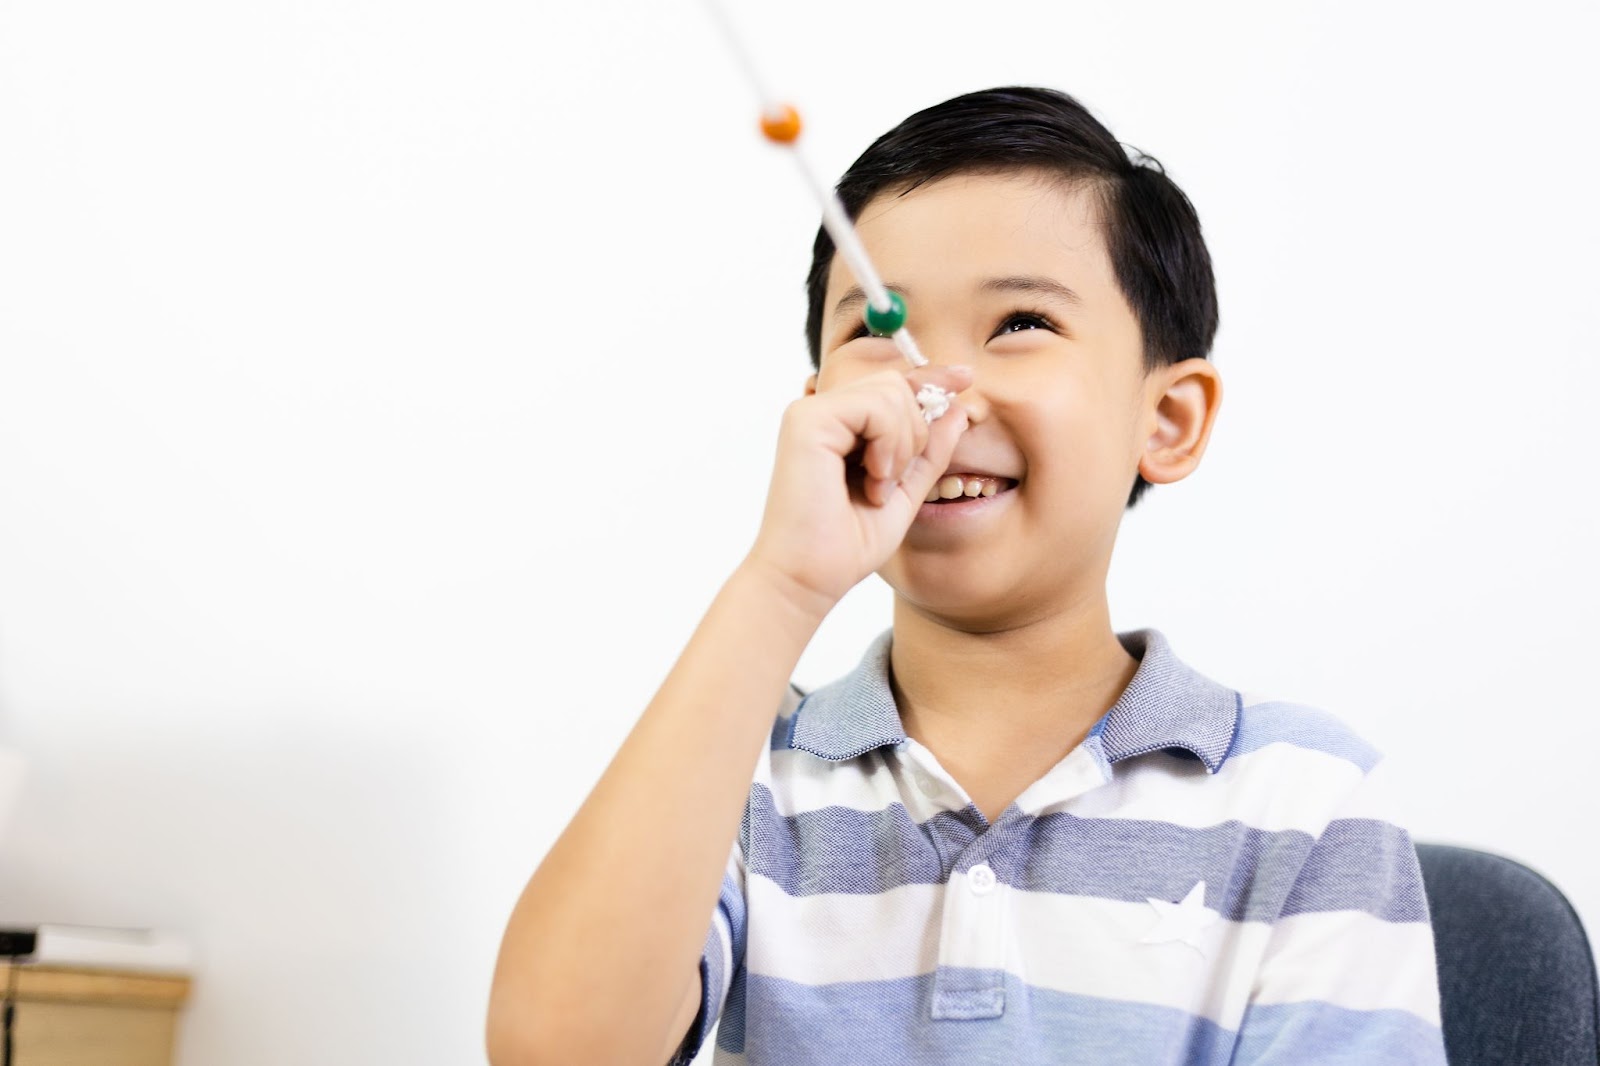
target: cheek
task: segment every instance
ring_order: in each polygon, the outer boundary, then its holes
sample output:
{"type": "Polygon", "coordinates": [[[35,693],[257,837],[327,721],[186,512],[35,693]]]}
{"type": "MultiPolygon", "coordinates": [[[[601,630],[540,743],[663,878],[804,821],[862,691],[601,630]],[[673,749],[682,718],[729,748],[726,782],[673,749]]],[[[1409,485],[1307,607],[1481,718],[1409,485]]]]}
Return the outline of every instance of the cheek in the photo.
{"type": "Polygon", "coordinates": [[[990,396],[996,414],[1011,426],[1018,445],[1024,449],[1030,476],[1039,476],[1041,488],[1049,486],[1053,494],[1058,488],[1076,500],[1101,495],[1101,488],[1120,486],[1127,457],[1126,440],[1131,432],[1126,401],[1109,395],[1100,381],[1063,375],[1058,367],[1050,376],[1018,375],[1001,387],[997,382],[990,396]]]}
{"type": "Polygon", "coordinates": [[[1043,462],[1059,458],[1064,451],[1075,446],[1074,439],[1084,432],[1085,424],[1097,406],[1094,385],[1077,380],[1057,362],[1040,360],[1034,366],[1017,361],[1005,366],[980,370],[981,389],[997,414],[1014,427],[1020,445],[1033,454],[1031,461],[1043,462]]]}

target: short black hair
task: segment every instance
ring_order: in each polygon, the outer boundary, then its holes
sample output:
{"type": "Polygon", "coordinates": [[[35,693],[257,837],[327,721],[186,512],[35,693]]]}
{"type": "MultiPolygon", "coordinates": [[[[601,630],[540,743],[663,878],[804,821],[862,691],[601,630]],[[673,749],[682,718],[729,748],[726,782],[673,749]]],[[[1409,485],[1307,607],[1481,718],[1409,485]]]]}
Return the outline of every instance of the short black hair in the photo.
{"type": "MultiPolygon", "coordinates": [[[[1034,87],[1003,87],[965,94],[915,113],[875,141],[847,170],[836,189],[851,219],[885,189],[903,193],[935,179],[962,173],[1001,173],[1034,169],[1094,188],[1104,212],[1108,253],[1119,285],[1141,327],[1145,372],[1192,357],[1208,357],[1219,321],[1213,269],[1194,206],[1155,159],[1133,148],[1130,152],[1076,99],[1060,91],[1034,87]]],[[[820,368],[823,303],[835,247],[826,230],[819,227],[807,280],[807,337],[813,368],[820,368]]],[[[1150,485],[1138,474],[1126,506],[1132,507],[1150,485]]]]}

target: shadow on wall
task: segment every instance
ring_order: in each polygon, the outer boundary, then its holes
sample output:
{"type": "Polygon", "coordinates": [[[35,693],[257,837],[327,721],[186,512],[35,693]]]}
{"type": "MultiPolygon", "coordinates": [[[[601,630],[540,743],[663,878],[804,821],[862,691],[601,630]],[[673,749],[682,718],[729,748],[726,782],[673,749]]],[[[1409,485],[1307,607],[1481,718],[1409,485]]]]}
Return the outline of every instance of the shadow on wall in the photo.
{"type": "Polygon", "coordinates": [[[12,814],[26,778],[26,763],[20,753],[12,749],[0,747],[0,848],[4,845],[12,814]]]}

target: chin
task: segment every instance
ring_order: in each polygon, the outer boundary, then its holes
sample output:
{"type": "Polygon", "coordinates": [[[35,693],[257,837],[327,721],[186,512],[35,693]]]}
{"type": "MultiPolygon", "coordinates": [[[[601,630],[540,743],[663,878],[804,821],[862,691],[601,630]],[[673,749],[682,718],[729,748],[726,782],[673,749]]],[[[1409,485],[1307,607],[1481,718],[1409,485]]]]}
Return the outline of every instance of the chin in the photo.
{"type": "Polygon", "coordinates": [[[991,632],[1013,627],[1030,597],[1012,583],[993,573],[981,574],[966,572],[968,568],[941,566],[929,561],[914,567],[895,562],[880,571],[880,575],[895,593],[897,600],[918,613],[965,632],[991,632]]]}

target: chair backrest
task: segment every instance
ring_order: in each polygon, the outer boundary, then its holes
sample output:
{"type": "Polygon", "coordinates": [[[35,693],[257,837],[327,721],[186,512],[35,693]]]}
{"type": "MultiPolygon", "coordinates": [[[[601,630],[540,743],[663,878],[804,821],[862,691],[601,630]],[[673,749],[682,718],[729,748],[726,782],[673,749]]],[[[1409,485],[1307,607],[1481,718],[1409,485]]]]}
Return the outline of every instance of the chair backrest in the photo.
{"type": "Polygon", "coordinates": [[[1597,1066],[1600,1062],[1600,995],[1594,958],[1580,920],[1566,898],[1545,878],[1513,860],[1470,849],[1419,843],[1418,851],[1434,929],[1439,968],[1443,1031],[1451,1066],[1597,1066]]]}

